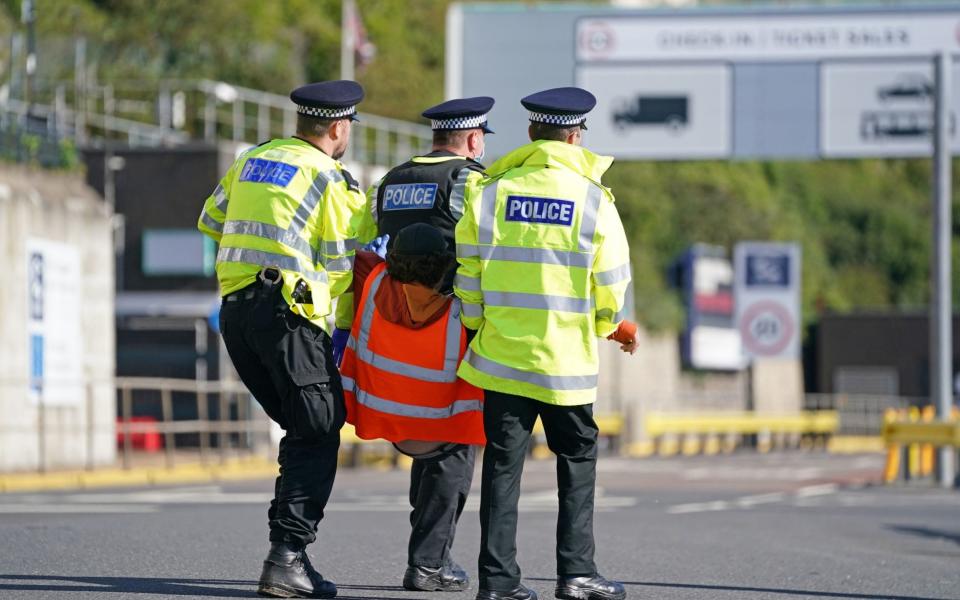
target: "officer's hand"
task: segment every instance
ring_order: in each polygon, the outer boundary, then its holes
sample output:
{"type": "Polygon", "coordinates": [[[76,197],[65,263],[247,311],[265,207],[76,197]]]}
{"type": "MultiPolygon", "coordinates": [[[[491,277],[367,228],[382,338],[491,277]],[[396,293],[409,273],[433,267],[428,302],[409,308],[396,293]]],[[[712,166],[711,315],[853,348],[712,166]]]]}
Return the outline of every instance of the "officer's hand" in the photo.
{"type": "Polygon", "coordinates": [[[631,355],[635,354],[639,346],[639,337],[638,333],[635,333],[632,339],[629,343],[623,344],[620,347],[622,351],[631,355]]]}
{"type": "Polygon", "coordinates": [[[363,249],[369,251],[376,253],[381,258],[385,258],[387,250],[387,244],[390,238],[389,234],[383,234],[385,235],[379,236],[367,244],[363,249]]]}
{"type": "Polygon", "coordinates": [[[350,334],[350,330],[344,329],[336,328],[332,337],[332,348],[333,358],[338,368],[340,367],[347,342],[350,334]]]}

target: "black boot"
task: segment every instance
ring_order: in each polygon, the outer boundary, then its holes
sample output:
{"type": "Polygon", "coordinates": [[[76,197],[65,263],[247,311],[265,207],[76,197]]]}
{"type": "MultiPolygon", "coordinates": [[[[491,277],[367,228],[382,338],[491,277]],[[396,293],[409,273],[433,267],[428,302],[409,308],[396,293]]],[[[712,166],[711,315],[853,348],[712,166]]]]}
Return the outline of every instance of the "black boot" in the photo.
{"type": "Polygon", "coordinates": [[[624,600],[626,596],[625,590],[622,584],[610,581],[599,575],[562,578],[558,578],[555,590],[555,597],[564,600],[624,600]]]}
{"type": "Polygon", "coordinates": [[[408,566],[403,578],[403,588],[412,591],[442,591],[457,592],[465,590],[469,585],[469,579],[465,571],[453,561],[449,561],[442,567],[408,566]]]}
{"type": "Polygon", "coordinates": [[[334,584],[326,580],[312,568],[304,548],[290,543],[278,542],[272,544],[270,552],[264,561],[262,573],[259,581],[257,593],[263,596],[283,598],[332,598],[336,596],[337,590],[334,584]]]}
{"type": "Polygon", "coordinates": [[[520,584],[512,590],[504,592],[488,590],[480,589],[476,596],[476,600],[538,600],[537,594],[532,590],[521,584],[520,584]]]}

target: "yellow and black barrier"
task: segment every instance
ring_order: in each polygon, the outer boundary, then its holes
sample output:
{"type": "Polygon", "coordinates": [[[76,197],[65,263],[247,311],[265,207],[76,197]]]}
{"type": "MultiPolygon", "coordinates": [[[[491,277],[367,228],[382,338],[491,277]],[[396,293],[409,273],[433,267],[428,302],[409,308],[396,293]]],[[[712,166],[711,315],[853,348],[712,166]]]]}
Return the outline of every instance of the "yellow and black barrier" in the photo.
{"type": "Polygon", "coordinates": [[[888,483],[895,481],[899,476],[906,480],[930,476],[934,473],[935,457],[935,448],[946,447],[960,448],[960,411],[956,408],[952,409],[951,421],[936,421],[935,408],[931,405],[923,408],[913,407],[906,409],[889,409],[885,412],[882,436],[887,448],[887,458],[884,470],[884,481],[888,483]]]}
{"type": "Polygon", "coordinates": [[[630,453],[636,455],[647,455],[655,453],[665,456],[680,454],[687,455],[729,453],[741,445],[746,436],[755,436],[755,444],[758,451],[765,452],[775,447],[814,447],[819,444],[825,446],[827,438],[837,432],[839,425],[838,411],[822,410],[785,414],[765,414],[748,411],[713,413],[664,413],[654,412],[647,415],[645,421],[645,431],[649,441],[632,444],[630,453]]]}

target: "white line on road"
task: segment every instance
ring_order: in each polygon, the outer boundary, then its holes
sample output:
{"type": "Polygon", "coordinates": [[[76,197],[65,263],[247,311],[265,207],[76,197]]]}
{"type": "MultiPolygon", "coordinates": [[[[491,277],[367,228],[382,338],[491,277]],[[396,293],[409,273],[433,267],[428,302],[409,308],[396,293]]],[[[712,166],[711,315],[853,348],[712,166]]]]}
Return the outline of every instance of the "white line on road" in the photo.
{"type": "Polygon", "coordinates": [[[151,513],[159,511],[159,507],[152,505],[95,504],[51,504],[0,504],[0,514],[110,514],[133,513],[151,513]]]}
{"type": "Polygon", "coordinates": [[[809,506],[819,503],[819,497],[837,493],[840,487],[836,484],[822,484],[818,485],[803,487],[790,494],[782,492],[746,496],[731,500],[682,504],[671,506],[666,509],[667,514],[686,514],[741,509],[750,509],[758,505],[779,503],[793,498],[795,506],[809,506]]]}

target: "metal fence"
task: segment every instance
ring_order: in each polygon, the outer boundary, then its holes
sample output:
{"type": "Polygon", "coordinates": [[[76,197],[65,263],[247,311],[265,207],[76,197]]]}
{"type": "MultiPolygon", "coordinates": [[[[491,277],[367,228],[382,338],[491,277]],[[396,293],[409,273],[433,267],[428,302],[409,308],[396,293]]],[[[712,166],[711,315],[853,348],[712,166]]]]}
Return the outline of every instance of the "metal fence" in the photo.
{"type": "Polygon", "coordinates": [[[900,409],[915,406],[922,406],[928,403],[928,398],[884,395],[830,394],[808,394],[805,398],[805,410],[836,410],[839,416],[839,428],[838,435],[863,436],[880,436],[883,426],[885,412],[889,409],[900,409]]]}
{"type": "MultiPolygon", "coordinates": [[[[193,140],[202,140],[210,143],[226,140],[253,145],[274,138],[291,136],[295,131],[296,108],[287,96],[209,80],[168,80],[139,82],[127,80],[120,84],[86,84],[80,87],[74,81],[46,81],[36,86],[31,102],[0,94],[0,118],[20,123],[30,116],[50,124],[50,129],[80,145],[88,145],[94,140],[122,140],[134,146],[178,145],[193,140]]],[[[428,150],[432,139],[430,126],[360,112],[354,126],[351,143],[343,161],[388,167],[407,160],[411,155],[428,150]]]]}

